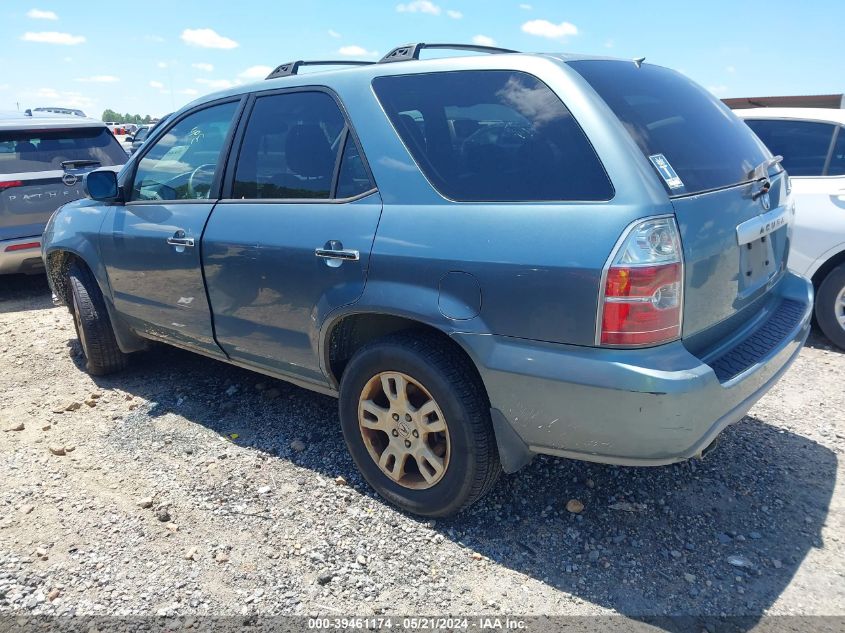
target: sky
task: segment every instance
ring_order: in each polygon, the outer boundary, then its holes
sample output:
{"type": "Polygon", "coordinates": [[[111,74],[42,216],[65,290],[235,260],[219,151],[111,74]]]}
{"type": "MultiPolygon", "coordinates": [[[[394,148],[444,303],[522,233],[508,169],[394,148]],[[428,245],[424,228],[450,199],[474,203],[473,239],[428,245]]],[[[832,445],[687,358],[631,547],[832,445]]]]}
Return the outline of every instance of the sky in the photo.
{"type": "Polygon", "coordinates": [[[87,0],[80,2],[0,0],[0,111],[46,106],[77,107],[98,118],[106,107],[124,113],[159,116],[176,109],[202,95],[235,85],[262,80],[273,66],[296,59],[377,59],[395,47],[412,41],[492,44],[524,51],[585,53],[646,60],[682,71],[720,97],[839,93],[845,92],[845,0],[743,2],[718,0],[697,3],[643,0],[552,1],[468,0],[299,0],[295,2],[254,0],[145,0],[138,2],[87,0]]]}

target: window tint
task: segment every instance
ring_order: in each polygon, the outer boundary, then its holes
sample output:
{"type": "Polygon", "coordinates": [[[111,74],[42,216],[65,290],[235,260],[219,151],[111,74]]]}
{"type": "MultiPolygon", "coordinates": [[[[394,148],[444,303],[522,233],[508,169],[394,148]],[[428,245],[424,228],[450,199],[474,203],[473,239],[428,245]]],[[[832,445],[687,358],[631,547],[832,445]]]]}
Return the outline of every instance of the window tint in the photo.
{"type": "Polygon", "coordinates": [[[235,112],[239,104],[232,102],[207,108],[189,115],[157,139],[139,163],[135,176],[131,200],[175,200],[208,199],[222,149],[235,112]]]}
{"type": "Polygon", "coordinates": [[[747,120],[746,122],[774,155],[783,155],[782,165],[791,176],[821,176],[826,162],[835,125],[823,123],[791,120],[747,120]]]}
{"type": "Polygon", "coordinates": [[[72,128],[63,130],[37,131],[0,131],[0,174],[35,172],[63,169],[61,163],[68,160],[95,160],[102,166],[122,165],[127,159],[126,153],[105,126],[93,128],[72,128]]]}
{"type": "Polygon", "coordinates": [[[459,71],[375,78],[373,87],[392,123],[423,173],[444,196],[457,201],[527,201],[606,200],[613,197],[613,189],[589,141],[560,99],[541,81],[525,73],[510,71],[459,71]]]}
{"type": "Polygon", "coordinates": [[[827,175],[845,175],[845,127],[839,127],[837,138],[832,154],[828,170],[827,175]]]}
{"type": "MultiPolygon", "coordinates": [[[[256,100],[241,146],[236,170],[233,197],[237,199],[327,199],[332,197],[333,178],[338,154],[344,147],[344,141],[347,137],[345,121],[334,99],[324,92],[296,92],[261,97],[256,100]]],[[[346,146],[341,176],[343,193],[338,192],[337,197],[345,197],[358,188],[371,189],[370,183],[354,141],[350,136],[346,146]]]]}
{"type": "Polygon", "coordinates": [[[678,72],[645,63],[640,67],[628,61],[589,60],[569,63],[570,67],[582,75],[616,115],[646,157],[654,165],[669,194],[683,195],[735,185],[749,180],[752,170],[769,156],[766,150],[744,124],[723,104],[706,90],[678,72]]]}
{"type": "Polygon", "coordinates": [[[356,143],[351,135],[348,134],[338,176],[336,198],[347,198],[359,195],[374,188],[356,143]]]}

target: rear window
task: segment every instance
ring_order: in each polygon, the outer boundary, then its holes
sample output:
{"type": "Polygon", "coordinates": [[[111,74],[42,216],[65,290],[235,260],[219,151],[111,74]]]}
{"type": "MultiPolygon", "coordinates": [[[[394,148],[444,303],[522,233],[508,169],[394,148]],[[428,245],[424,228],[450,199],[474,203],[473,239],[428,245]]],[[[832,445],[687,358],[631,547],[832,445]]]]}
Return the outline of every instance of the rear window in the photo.
{"type": "Polygon", "coordinates": [[[651,162],[670,195],[684,195],[727,187],[748,181],[754,168],[769,157],[767,150],[741,120],[709,92],[680,73],[655,65],[638,65],[624,61],[589,60],[568,63],[571,67],[584,77],[620,120],[646,157],[651,162]]]}
{"type": "Polygon", "coordinates": [[[101,166],[121,165],[127,161],[127,154],[106,128],[75,128],[60,130],[42,130],[0,131],[0,174],[22,173],[61,170],[63,161],[74,160],[94,160],[99,162],[101,166]]]}
{"type": "Polygon", "coordinates": [[[373,80],[373,87],[392,124],[425,176],[442,195],[455,201],[583,201],[608,200],[613,197],[613,188],[592,146],[566,107],[548,86],[529,74],[511,71],[454,71],[437,73],[381,77],[373,80]]]}

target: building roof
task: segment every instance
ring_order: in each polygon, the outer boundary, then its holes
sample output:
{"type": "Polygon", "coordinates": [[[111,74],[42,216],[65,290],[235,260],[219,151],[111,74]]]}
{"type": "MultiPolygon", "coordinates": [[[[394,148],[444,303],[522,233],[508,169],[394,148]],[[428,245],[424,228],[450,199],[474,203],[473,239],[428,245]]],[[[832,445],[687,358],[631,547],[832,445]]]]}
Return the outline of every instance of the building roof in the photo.
{"type": "Polygon", "coordinates": [[[723,99],[724,103],[733,109],[740,109],[766,107],[799,108],[814,108],[845,109],[845,94],[829,94],[825,95],[804,95],[782,96],[749,97],[729,98],[723,99]]]}

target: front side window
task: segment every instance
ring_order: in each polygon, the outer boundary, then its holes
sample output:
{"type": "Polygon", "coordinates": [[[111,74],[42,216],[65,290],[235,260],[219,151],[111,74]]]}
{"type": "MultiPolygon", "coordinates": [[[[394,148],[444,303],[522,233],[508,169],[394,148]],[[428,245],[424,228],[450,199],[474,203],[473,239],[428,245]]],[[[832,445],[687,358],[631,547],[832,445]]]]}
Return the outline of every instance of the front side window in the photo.
{"type": "Polygon", "coordinates": [[[74,160],[78,161],[85,160],[96,161],[97,166],[108,166],[121,165],[127,161],[126,153],[105,126],[92,128],[76,128],[34,131],[12,131],[0,133],[0,174],[22,173],[61,170],[62,162],[74,160]]]}
{"type": "Polygon", "coordinates": [[[608,105],[658,173],[670,196],[685,195],[728,187],[746,182],[752,178],[754,169],[770,156],[765,148],[743,122],[709,92],[680,73],[650,64],[637,65],[627,61],[602,60],[569,61],[569,66],[579,73],[608,105]]]}
{"type": "Polygon", "coordinates": [[[349,197],[370,190],[372,186],[357,146],[348,131],[344,117],[334,99],[325,92],[295,92],[257,97],[246,129],[238,157],[233,192],[234,199],[323,199],[349,197]],[[342,153],[339,176],[335,179],[338,157],[342,153]]]}
{"type": "Polygon", "coordinates": [[[187,116],[158,138],[141,160],[136,171],[131,197],[131,201],[162,200],[184,200],[209,199],[213,181],[216,175],[219,158],[239,102],[231,102],[210,107],[187,116]]]}
{"type": "Polygon", "coordinates": [[[835,126],[831,124],[816,122],[793,120],[755,120],[745,121],[774,155],[783,155],[782,165],[790,176],[822,176],[827,158],[835,126]]]}
{"type": "Polygon", "coordinates": [[[564,104],[548,86],[532,75],[514,71],[456,71],[424,74],[380,77],[373,80],[373,87],[391,122],[417,164],[434,187],[448,198],[458,201],[577,201],[608,200],[613,197],[613,188],[591,144],[564,104]]]}

